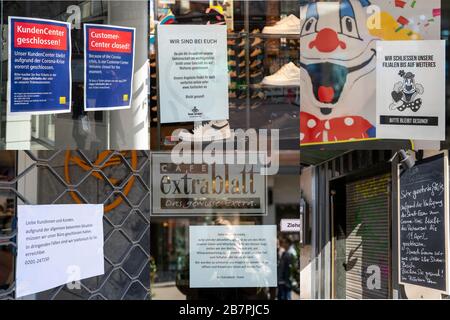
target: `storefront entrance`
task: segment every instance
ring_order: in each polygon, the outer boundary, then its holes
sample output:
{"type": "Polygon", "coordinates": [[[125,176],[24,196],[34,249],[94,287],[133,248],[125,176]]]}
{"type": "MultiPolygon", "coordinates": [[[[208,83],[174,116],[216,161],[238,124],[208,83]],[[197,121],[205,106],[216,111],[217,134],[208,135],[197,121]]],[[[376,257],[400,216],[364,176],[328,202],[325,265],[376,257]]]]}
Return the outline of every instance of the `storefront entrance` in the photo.
{"type": "Polygon", "coordinates": [[[332,294],[334,298],[343,299],[385,299],[390,297],[391,277],[390,254],[390,195],[391,181],[390,174],[383,173],[357,180],[346,178],[341,178],[330,182],[330,189],[332,237],[332,294]]]}

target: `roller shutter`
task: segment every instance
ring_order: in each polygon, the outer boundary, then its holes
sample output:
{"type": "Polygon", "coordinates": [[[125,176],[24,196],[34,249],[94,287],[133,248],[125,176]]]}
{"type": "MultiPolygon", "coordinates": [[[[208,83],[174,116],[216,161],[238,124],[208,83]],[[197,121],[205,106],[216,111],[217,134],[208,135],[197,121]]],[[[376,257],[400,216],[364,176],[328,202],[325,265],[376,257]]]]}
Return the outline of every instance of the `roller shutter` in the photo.
{"type": "Polygon", "coordinates": [[[389,298],[390,288],[390,207],[390,175],[383,175],[347,184],[346,223],[346,232],[347,236],[346,243],[346,299],[380,299],[389,298]],[[377,278],[381,280],[377,282],[377,278]]]}

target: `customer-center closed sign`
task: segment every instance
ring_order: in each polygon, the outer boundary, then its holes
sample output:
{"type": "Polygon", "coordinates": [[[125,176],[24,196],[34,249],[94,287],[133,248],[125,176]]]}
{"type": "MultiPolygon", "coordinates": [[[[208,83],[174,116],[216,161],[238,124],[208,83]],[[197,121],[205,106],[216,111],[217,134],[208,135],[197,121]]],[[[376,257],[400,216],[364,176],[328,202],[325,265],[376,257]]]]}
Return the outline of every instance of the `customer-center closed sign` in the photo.
{"type": "Polygon", "coordinates": [[[227,58],[227,37],[225,25],[189,25],[189,32],[186,32],[186,26],[180,25],[159,25],[157,31],[158,40],[159,82],[159,92],[161,123],[170,123],[196,121],[221,120],[228,119],[228,81],[227,58]]]}
{"type": "Polygon", "coordinates": [[[114,26],[90,24],[84,24],[85,44],[85,111],[124,109],[131,107],[132,87],[134,67],[134,50],[135,28],[130,28],[114,26]]]}
{"type": "Polygon", "coordinates": [[[8,113],[13,114],[44,114],[70,112],[71,102],[71,40],[69,23],[43,19],[15,17],[9,16],[8,68],[9,75],[8,82],[8,113]]]}

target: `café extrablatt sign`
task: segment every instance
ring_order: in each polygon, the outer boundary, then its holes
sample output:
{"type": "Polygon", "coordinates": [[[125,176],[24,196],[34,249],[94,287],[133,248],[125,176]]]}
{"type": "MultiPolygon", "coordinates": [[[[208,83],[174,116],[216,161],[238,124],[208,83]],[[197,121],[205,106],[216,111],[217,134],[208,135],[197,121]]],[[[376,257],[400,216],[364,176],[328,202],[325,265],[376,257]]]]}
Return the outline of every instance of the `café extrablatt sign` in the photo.
{"type": "Polygon", "coordinates": [[[194,215],[202,215],[215,213],[226,214],[257,215],[265,215],[267,211],[266,195],[267,189],[266,176],[260,174],[260,165],[248,163],[244,164],[177,163],[171,161],[170,153],[152,153],[152,173],[151,177],[152,185],[151,211],[152,215],[181,215],[185,216],[194,215]]]}

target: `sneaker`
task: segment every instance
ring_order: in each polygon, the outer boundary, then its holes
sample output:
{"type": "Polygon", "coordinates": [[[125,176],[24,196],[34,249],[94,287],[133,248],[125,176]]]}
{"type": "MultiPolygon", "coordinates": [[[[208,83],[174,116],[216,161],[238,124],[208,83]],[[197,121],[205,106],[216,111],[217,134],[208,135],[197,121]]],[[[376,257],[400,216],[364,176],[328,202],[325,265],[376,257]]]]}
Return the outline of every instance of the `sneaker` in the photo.
{"type": "Polygon", "coordinates": [[[273,75],[265,76],[261,83],[264,85],[275,86],[300,86],[300,69],[292,61],[282,67],[276,72],[273,75]]]}
{"type": "Polygon", "coordinates": [[[260,99],[264,99],[265,97],[265,96],[264,92],[260,91],[258,91],[254,93],[253,94],[251,97],[253,99],[259,98],[260,99]]]}
{"type": "Polygon", "coordinates": [[[300,20],[296,15],[292,14],[279,21],[274,25],[272,26],[268,26],[264,27],[262,33],[269,34],[300,34],[300,20]]]}
{"type": "Polygon", "coordinates": [[[257,103],[253,103],[250,107],[251,110],[254,110],[260,107],[262,104],[261,102],[255,102],[257,103]]]}
{"type": "Polygon", "coordinates": [[[250,75],[250,78],[256,78],[262,75],[262,71],[257,71],[253,73],[250,75]]]}
{"type": "Polygon", "coordinates": [[[258,45],[262,43],[262,42],[261,38],[257,37],[257,39],[256,37],[252,43],[251,42],[251,47],[257,46],[258,45]]]}
{"type": "Polygon", "coordinates": [[[242,93],[237,97],[239,98],[237,99],[242,100],[247,98],[247,94],[244,92],[242,93]]]}
{"type": "Polygon", "coordinates": [[[231,132],[229,124],[227,120],[222,120],[220,121],[211,121],[195,128],[192,132],[184,131],[179,133],[178,138],[183,141],[197,142],[223,140],[231,138],[231,132]]]}
{"type": "Polygon", "coordinates": [[[252,69],[258,66],[262,63],[262,61],[258,59],[255,60],[251,63],[250,68],[252,69]]]}
{"type": "Polygon", "coordinates": [[[257,56],[261,54],[262,54],[262,50],[259,48],[257,48],[250,54],[250,58],[251,56],[252,58],[257,56]]]}

